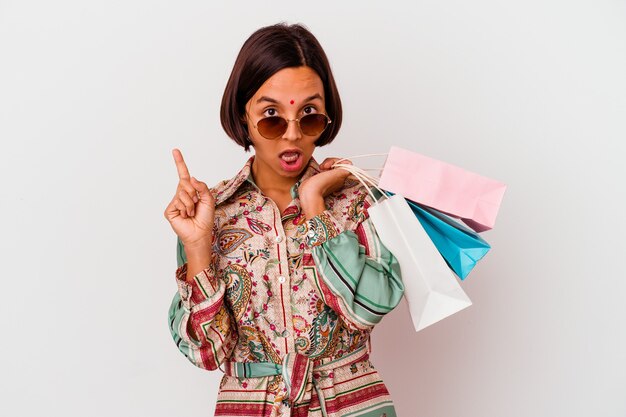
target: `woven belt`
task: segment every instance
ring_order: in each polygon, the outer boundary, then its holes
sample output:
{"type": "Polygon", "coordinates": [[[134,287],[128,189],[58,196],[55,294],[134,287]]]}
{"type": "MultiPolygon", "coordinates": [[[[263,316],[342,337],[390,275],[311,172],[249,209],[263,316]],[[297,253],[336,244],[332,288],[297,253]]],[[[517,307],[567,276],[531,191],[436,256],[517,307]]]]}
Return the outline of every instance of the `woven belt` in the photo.
{"type": "Polygon", "coordinates": [[[340,357],[312,360],[307,356],[294,352],[290,352],[284,355],[282,365],[271,362],[244,362],[224,361],[224,371],[225,375],[247,378],[282,375],[286,389],[290,406],[309,401],[311,396],[311,389],[308,383],[311,382],[317,393],[322,411],[323,416],[327,416],[322,390],[318,385],[318,381],[313,372],[334,369],[354,363],[369,357],[369,344],[363,346],[340,357]]]}

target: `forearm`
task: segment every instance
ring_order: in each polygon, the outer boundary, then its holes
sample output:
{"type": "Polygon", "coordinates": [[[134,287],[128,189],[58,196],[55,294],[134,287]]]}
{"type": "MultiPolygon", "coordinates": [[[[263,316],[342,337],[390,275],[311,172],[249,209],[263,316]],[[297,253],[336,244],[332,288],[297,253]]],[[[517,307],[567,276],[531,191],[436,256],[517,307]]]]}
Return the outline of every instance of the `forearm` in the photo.
{"type": "MultiPolygon", "coordinates": [[[[185,247],[185,251],[187,259],[187,267],[186,282],[191,283],[194,277],[209,266],[211,261],[212,250],[210,246],[206,247],[198,246],[199,247],[189,248],[185,247]]],[[[190,319],[187,323],[187,328],[188,334],[196,340],[201,340],[192,325],[192,321],[190,319]]]]}
{"type": "Polygon", "coordinates": [[[311,210],[312,217],[308,219],[306,245],[310,248],[316,269],[313,277],[321,290],[325,303],[335,310],[352,329],[370,329],[388,313],[396,307],[403,295],[404,289],[398,261],[380,240],[366,210],[372,203],[367,200],[370,195],[364,191],[358,196],[362,201],[357,200],[350,204],[357,209],[351,218],[357,225],[342,222],[340,216],[336,217],[332,209],[323,210],[320,215],[311,210]]]}
{"type": "Polygon", "coordinates": [[[369,247],[375,252],[372,257],[366,254],[366,247],[359,242],[357,233],[349,230],[345,230],[311,249],[317,272],[314,277],[324,296],[324,301],[339,314],[351,327],[363,329],[371,328],[398,305],[404,292],[399,263],[390,251],[380,242],[369,247]]]}
{"type": "Polygon", "coordinates": [[[175,295],[170,308],[169,321],[171,333],[180,351],[194,364],[205,369],[216,369],[221,361],[230,354],[236,342],[238,335],[237,331],[233,327],[234,323],[224,304],[225,284],[215,271],[211,243],[212,237],[185,246],[178,236],[177,241],[177,261],[176,280],[178,287],[178,291],[175,295]],[[213,321],[218,315],[230,317],[225,322],[222,318],[219,324],[213,321]]]}

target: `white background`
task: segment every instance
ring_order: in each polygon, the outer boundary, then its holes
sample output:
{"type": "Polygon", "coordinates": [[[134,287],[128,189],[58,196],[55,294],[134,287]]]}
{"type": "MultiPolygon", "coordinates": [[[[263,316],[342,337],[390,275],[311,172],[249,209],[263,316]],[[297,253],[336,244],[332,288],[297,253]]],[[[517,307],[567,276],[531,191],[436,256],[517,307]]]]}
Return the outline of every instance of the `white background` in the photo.
{"type": "MultiPolygon", "coordinates": [[[[167,329],[167,310],[175,289],[175,235],[162,215],[178,181],[171,150],[180,147],[192,174],[211,185],[235,174],[249,156],[227,138],[218,121],[222,92],[242,43],[255,29],[281,21],[304,23],[319,39],[330,59],[344,105],[344,125],[334,144],[316,151],[316,158],[386,151],[393,143],[505,182],[508,186],[494,229],[482,234],[494,247],[462,284],[474,305],[416,334],[412,329],[404,302],[374,330],[373,360],[390,389],[401,417],[626,417],[625,189],[626,93],[626,2],[597,0],[314,2],[106,1],[0,1],[0,98],[2,262],[3,279],[0,416],[134,416],[212,415],[220,374],[195,368],[177,350],[167,329]]],[[[365,167],[382,165],[380,160],[358,160],[365,167]]]]}

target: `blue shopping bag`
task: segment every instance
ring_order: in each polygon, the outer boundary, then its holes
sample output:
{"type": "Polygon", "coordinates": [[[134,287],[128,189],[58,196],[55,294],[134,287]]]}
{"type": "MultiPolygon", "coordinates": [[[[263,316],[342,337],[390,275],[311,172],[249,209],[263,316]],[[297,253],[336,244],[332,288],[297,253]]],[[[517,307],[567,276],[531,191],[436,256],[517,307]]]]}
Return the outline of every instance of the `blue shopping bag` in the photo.
{"type": "MultiPolygon", "coordinates": [[[[405,199],[442,256],[448,265],[461,280],[465,279],[479,260],[483,258],[490,249],[490,245],[474,231],[433,208],[427,207],[410,200],[405,199]]],[[[392,196],[393,192],[383,190],[387,195],[392,196]]]]}

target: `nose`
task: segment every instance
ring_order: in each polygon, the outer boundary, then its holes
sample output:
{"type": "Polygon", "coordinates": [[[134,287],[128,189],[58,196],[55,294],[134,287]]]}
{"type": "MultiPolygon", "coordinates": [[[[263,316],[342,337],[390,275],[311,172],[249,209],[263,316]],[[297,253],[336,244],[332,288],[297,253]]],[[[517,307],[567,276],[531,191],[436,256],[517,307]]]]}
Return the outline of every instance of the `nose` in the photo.
{"type": "Polygon", "coordinates": [[[288,124],[287,129],[284,134],[282,138],[289,140],[297,140],[301,138],[302,137],[302,133],[298,121],[294,119],[288,120],[290,119],[286,119],[288,124]]]}

